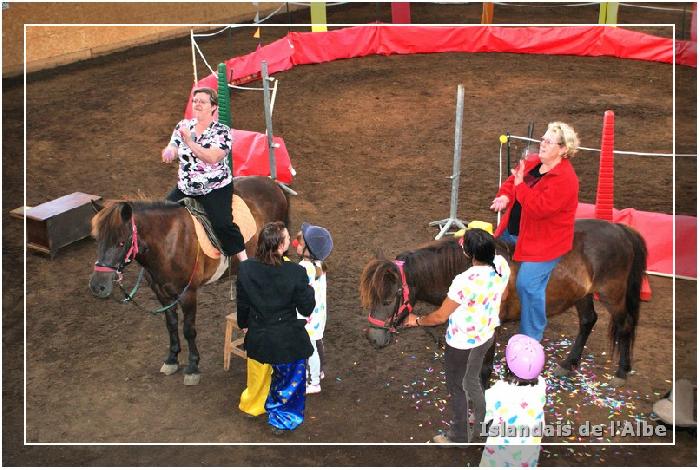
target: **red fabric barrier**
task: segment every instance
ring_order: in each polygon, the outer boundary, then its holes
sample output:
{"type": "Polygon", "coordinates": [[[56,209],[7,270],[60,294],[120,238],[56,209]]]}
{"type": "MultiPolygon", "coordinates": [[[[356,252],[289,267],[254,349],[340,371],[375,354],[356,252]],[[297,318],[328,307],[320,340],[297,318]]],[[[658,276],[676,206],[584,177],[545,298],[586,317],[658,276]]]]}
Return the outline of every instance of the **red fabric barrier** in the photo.
{"type": "MultiPolygon", "coordinates": [[[[234,154],[234,171],[236,176],[270,176],[269,156],[267,144],[267,135],[255,132],[234,129],[233,156],[234,154]]],[[[290,158],[283,139],[279,137],[274,137],[273,142],[279,144],[279,147],[275,149],[275,157],[277,168],[277,180],[288,185],[292,182],[291,165],[290,158]]]]}
{"type": "MultiPolygon", "coordinates": [[[[647,271],[673,275],[673,215],[640,211],[633,209],[625,209],[621,210],[613,209],[613,222],[625,224],[634,228],[643,236],[647,245],[648,254],[647,271]]],[[[696,243],[697,221],[696,217],[677,215],[675,219],[676,225],[676,275],[697,278],[697,247],[696,243]]],[[[576,215],[577,218],[594,218],[595,206],[591,204],[579,203],[576,215]]]]}
{"type": "Polygon", "coordinates": [[[691,41],[676,41],[676,63],[682,65],[686,65],[694,67],[698,66],[697,65],[697,42],[691,41]]]}
{"type": "Polygon", "coordinates": [[[232,77],[234,81],[241,81],[246,77],[251,77],[251,80],[260,79],[261,63],[262,60],[266,60],[268,65],[268,73],[271,75],[278,72],[291,69],[294,65],[293,58],[295,52],[289,36],[273,42],[263,47],[252,53],[227,60],[226,64],[228,76],[231,77],[231,70],[233,70],[232,77]]]}
{"type": "Polygon", "coordinates": [[[297,65],[320,63],[341,59],[361,57],[377,53],[379,35],[382,28],[375,26],[360,26],[319,33],[305,33],[293,32],[288,35],[294,46],[293,63],[297,65]]]}
{"type": "MultiPolygon", "coordinates": [[[[382,27],[381,32],[380,53],[474,52],[499,52],[545,54],[556,55],[605,56],[671,63],[673,59],[673,44],[671,39],[662,38],[617,27],[595,27],[589,26],[557,27],[509,27],[487,26],[461,27],[382,27]]],[[[685,63],[686,57],[677,57],[676,63],[695,66],[695,58],[689,63],[685,63]]]]}
{"type": "MultiPolygon", "coordinates": [[[[617,27],[601,26],[539,27],[468,26],[415,26],[369,25],[341,29],[325,32],[303,33],[294,32],[249,54],[226,61],[228,75],[234,82],[243,83],[257,79],[260,75],[260,61],[267,60],[270,74],[291,69],[295,65],[319,63],[346,58],[361,57],[373,54],[397,54],[447,52],[497,52],[592,56],[604,56],[671,63],[673,59],[673,39],[658,37],[617,27]]],[[[697,61],[697,44],[691,41],[676,41],[676,64],[696,67],[697,61]]],[[[198,86],[209,86],[216,81],[216,76],[212,75],[199,81],[198,86]]],[[[184,115],[189,116],[190,106],[189,101],[184,115]]]]}

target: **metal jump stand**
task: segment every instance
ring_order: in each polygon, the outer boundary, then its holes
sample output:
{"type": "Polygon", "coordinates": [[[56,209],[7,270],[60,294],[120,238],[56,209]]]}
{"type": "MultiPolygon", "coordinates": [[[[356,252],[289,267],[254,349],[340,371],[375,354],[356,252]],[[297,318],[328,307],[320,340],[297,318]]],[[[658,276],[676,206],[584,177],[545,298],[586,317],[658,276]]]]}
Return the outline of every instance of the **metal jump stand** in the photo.
{"type": "Polygon", "coordinates": [[[275,154],[275,150],[279,145],[273,142],[272,119],[272,112],[270,90],[270,86],[269,84],[271,80],[268,73],[268,66],[266,61],[261,61],[261,68],[264,97],[264,108],[266,124],[266,129],[269,152],[270,176],[272,180],[276,182],[284,191],[296,196],[296,192],[281,182],[277,181],[277,174],[275,154]]]}
{"type": "Polygon", "coordinates": [[[440,226],[440,231],[435,238],[437,240],[443,237],[454,224],[458,230],[466,227],[464,223],[456,216],[458,200],[460,171],[461,163],[462,129],[464,102],[464,89],[462,84],[459,83],[457,93],[456,121],[455,126],[455,140],[453,166],[453,174],[449,177],[452,181],[450,211],[449,218],[437,221],[430,222],[428,226],[440,226]]]}

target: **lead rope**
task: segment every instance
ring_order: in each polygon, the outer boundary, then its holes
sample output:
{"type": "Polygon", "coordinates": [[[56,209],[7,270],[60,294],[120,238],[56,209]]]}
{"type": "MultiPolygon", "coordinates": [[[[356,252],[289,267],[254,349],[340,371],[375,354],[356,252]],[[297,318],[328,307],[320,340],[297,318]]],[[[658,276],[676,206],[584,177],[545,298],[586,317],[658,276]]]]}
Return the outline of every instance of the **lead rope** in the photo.
{"type": "MultiPolygon", "coordinates": [[[[125,303],[129,302],[144,311],[153,315],[156,315],[164,312],[178,304],[181,298],[187,291],[190,287],[198,266],[200,250],[198,246],[194,267],[189,279],[188,283],[183,290],[172,303],[166,306],[153,310],[148,309],[139,304],[133,297],[135,290],[131,294],[127,294],[126,291],[121,284],[118,284],[125,295],[125,299],[121,302],[125,303]]],[[[139,277],[141,277],[140,273],[139,277]]]]}
{"type": "Polygon", "coordinates": [[[146,269],[142,267],[139,273],[135,284],[131,291],[132,292],[127,292],[122,285],[121,281],[118,282],[118,285],[122,291],[125,297],[121,301],[121,303],[127,303],[133,301],[142,281],[145,270],[146,269]]]}

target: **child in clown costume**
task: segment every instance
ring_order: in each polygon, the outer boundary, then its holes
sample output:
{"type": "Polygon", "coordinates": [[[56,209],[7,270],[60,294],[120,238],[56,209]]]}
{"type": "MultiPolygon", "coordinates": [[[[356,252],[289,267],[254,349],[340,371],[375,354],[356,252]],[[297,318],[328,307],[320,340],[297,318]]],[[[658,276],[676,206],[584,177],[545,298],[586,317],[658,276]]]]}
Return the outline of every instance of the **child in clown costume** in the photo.
{"type": "Polygon", "coordinates": [[[323,376],[323,336],[327,315],[326,290],[327,284],[326,277],[327,269],[324,262],[331,252],[334,245],[329,231],[322,227],[309,224],[305,222],[293,243],[296,248],[298,254],[302,259],[299,264],[305,268],[309,281],[315,292],[316,307],[310,316],[306,320],[306,329],[309,335],[314,351],[312,355],[308,360],[306,395],[315,394],[321,391],[320,381],[323,376]]]}
{"type": "Polygon", "coordinates": [[[237,322],[242,329],[247,328],[244,344],[248,357],[262,364],[269,364],[272,369],[269,391],[264,406],[273,434],[278,435],[297,428],[304,421],[306,361],[314,351],[303,323],[296,318],[298,313],[308,316],[313,312],[315,305],[314,291],[309,284],[305,270],[296,264],[282,259],[290,244],[290,237],[287,229],[282,222],[268,222],[259,233],[255,257],[240,263],[237,284],[237,322]]]}

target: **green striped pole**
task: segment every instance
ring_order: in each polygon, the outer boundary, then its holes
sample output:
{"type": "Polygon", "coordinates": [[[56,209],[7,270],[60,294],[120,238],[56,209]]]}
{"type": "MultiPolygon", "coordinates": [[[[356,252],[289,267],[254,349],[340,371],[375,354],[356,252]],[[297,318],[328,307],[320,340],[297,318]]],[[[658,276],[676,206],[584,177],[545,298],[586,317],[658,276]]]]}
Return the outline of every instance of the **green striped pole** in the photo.
{"type": "MultiPolygon", "coordinates": [[[[232,128],[231,116],[230,97],[227,78],[226,66],[223,62],[218,65],[218,98],[219,116],[218,121],[232,128]]],[[[227,157],[229,160],[229,166],[233,176],[233,160],[232,153],[231,151],[227,157]]]]}

